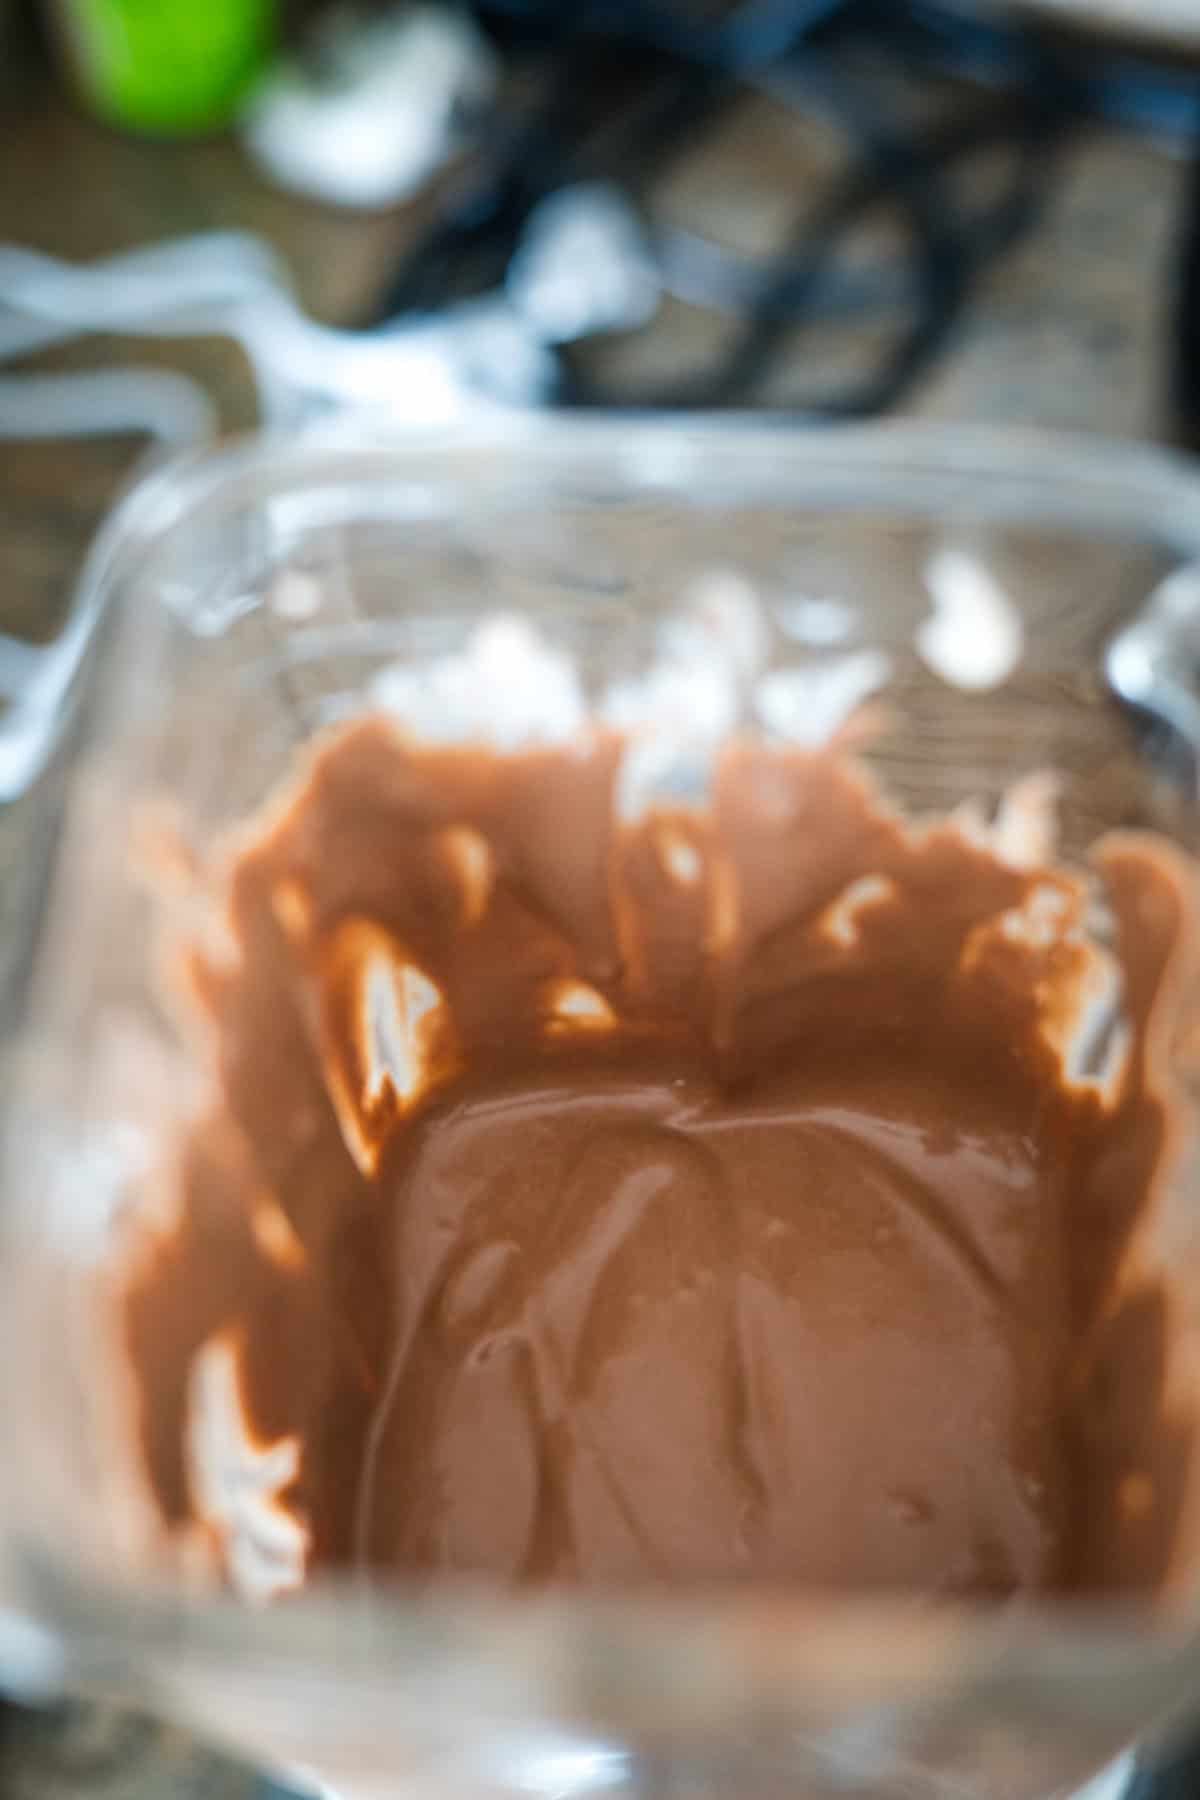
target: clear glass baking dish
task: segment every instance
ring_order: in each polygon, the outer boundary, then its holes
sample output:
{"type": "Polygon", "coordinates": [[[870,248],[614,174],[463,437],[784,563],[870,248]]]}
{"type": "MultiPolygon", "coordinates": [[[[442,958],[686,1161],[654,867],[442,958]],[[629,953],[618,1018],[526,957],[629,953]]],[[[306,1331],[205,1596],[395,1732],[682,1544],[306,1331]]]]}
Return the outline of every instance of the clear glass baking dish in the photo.
{"type": "MultiPolygon", "coordinates": [[[[915,814],[996,803],[1017,777],[1051,768],[1061,776],[1063,852],[1076,857],[1108,826],[1149,825],[1194,849],[1199,726],[1188,661],[1200,637],[1200,480],[1189,465],[1151,451],[902,426],[812,434],[734,423],[563,423],[529,419],[470,436],[253,442],[172,466],[136,488],[102,531],[82,579],[72,660],[58,682],[58,720],[74,771],[19,1049],[4,1091],[2,1599],[33,1674],[154,1706],[279,1765],[305,1766],[346,1796],[580,1794],[879,1796],[897,1800],[1045,1800],[1068,1791],[1131,1742],[1200,1708],[1200,1599],[1185,1568],[1165,1615],[1116,1600],[1103,1607],[996,1610],[763,1593],[642,1599],[460,1592],[370,1594],[336,1583],[257,1611],[211,1595],[153,1562],[135,1462],[117,1430],[122,1384],[89,1300],[150,1142],[185,1109],[194,1055],[158,993],[153,900],[141,872],[146,831],[201,848],[262,804],[315,732],[362,709],[377,671],[445,652],[486,612],[519,612],[579,659],[588,687],[648,663],[660,625],[697,581],[718,580],[759,597],[774,670],[856,671],[887,703],[890,726],[867,755],[892,799],[915,814]],[[1007,652],[930,668],[931,567],[949,554],[1007,602],[1007,652]]],[[[1182,1265],[1196,1252],[1197,1191],[1185,1182],[1175,1199],[1170,1254],[1182,1265]]]]}

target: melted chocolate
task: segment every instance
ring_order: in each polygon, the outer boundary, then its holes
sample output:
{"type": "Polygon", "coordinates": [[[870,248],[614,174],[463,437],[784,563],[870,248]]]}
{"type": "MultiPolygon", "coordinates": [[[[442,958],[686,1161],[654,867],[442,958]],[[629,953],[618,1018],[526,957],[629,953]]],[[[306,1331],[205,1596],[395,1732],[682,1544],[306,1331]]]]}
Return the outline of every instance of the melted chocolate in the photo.
{"type": "Polygon", "coordinates": [[[314,752],[294,793],[227,857],[229,955],[189,949],[190,992],[211,1026],[215,1097],[178,1154],[179,1223],[138,1244],[124,1306],[150,1476],[171,1530],[203,1520],[237,1579],[228,1519],[214,1519],[189,1422],[198,1357],[216,1341],[233,1354],[247,1443],[297,1447],[268,1503],[302,1532],[309,1565],[615,1583],[751,1579],[990,1595],[1156,1583],[1166,1568],[1190,1434],[1163,1413],[1166,1308],[1158,1289],[1123,1278],[1123,1259],[1162,1182],[1170,1140],[1161,1053],[1193,931],[1182,864],[1148,840],[1109,841],[1090,876],[1013,865],[953,823],[907,828],[838,754],[730,744],[717,761],[709,804],[619,821],[614,794],[621,739],[518,752],[418,747],[381,720],[346,728],[314,752]]]}

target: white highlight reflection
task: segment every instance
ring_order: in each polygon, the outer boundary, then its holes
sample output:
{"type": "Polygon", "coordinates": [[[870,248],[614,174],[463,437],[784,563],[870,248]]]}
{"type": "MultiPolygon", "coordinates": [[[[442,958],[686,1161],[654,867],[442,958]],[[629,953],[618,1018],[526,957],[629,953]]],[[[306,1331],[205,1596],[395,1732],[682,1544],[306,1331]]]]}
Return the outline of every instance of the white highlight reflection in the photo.
{"type": "Polygon", "coordinates": [[[309,1539],[307,1532],[279,1500],[279,1493],[295,1480],[300,1466],[300,1440],[291,1435],[264,1446],[254,1442],[242,1403],[235,1346],[226,1336],[210,1339],[195,1356],[189,1378],[187,1445],[189,1475],[196,1514],[217,1536],[231,1583],[242,1598],[258,1604],[300,1587],[304,1580],[309,1539]]]}

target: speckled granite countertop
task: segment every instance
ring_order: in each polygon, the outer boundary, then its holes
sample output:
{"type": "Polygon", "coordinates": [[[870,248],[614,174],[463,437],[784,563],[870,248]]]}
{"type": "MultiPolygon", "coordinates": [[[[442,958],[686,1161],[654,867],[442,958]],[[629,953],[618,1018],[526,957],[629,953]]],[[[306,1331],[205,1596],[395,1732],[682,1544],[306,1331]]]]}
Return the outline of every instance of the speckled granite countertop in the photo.
{"type": "MultiPolygon", "coordinates": [[[[1182,166],[1144,142],[1099,134],[1065,154],[1038,231],[988,275],[952,348],[912,400],[909,410],[931,418],[1034,424],[1117,435],[1156,437],[1164,416],[1164,335],[1170,246],[1182,181],[1182,166]]],[[[271,193],[253,178],[232,146],[219,142],[154,149],[101,132],[35,92],[4,122],[4,178],[0,186],[0,238],[86,258],[160,236],[233,225],[261,232],[281,247],[295,271],[303,301],[318,317],[351,320],[379,288],[412,223],[401,214],[368,220],[346,218],[271,193]]],[[[258,1789],[252,1776],[141,1720],[69,1710],[50,1716],[7,1714],[0,1725],[0,1795],[13,1800],[245,1800],[258,1789]]],[[[39,638],[54,629],[89,534],[129,467],[136,445],[94,443],[0,448],[0,626],[39,638]]],[[[742,208],[768,204],[780,157],[796,181],[795,147],[780,139],[778,121],[744,120],[755,155],[706,167],[702,181],[711,200],[742,208]]],[[[218,343],[189,341],[154,355],[202,378],[217,395],[231,429],[250,423],[248,385],[237,355],[218,343]]],[[[27,831],[36,808],[0,817],[0,953],[13,954],[27,831]]],[[[101,344],[73,360],[91,362],[113,348],[101,344]]]]}

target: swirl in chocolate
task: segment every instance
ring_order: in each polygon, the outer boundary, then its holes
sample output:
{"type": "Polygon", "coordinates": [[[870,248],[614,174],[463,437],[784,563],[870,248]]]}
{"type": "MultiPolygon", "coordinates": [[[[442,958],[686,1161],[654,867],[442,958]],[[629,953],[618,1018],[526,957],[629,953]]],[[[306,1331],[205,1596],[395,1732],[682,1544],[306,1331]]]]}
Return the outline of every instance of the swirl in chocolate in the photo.
{"type": "Polygon", "coordinates": [[[611,1584],[756,1580],[993,1596],[1159,1582],[1167,1566],[1184,1444],[1162,1401],[1166,1297],[1123,1276],[1128,1249],[1164,1174],[1170,1138],[1161,1053],[1194,931],[1183,863],[1145,838],[1107,840],[1088,873],[1017,864],[952,821],[906,825],[841,754],[730,741],[716,759],[707,802],[620,817],[617,774],[629,742],[612,731],[550,748],[424,747],[381,718],[345,727],[313,751],[293,792],[231,850],[221,877],[234,951],[224,960],[191,948],[191,994],[210,1025],[213,1101],[179,1150],[179,1220],[138,1247],[124,1300],[148,1470],[170,1530],[204,1525],[236,1585],[273,1593],[317,1566],[611,1584]],[[246,1504],[221,1501],[220,1455],[237,1463],[246,1504]]]}

